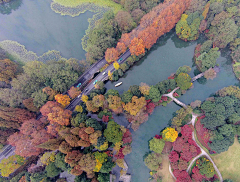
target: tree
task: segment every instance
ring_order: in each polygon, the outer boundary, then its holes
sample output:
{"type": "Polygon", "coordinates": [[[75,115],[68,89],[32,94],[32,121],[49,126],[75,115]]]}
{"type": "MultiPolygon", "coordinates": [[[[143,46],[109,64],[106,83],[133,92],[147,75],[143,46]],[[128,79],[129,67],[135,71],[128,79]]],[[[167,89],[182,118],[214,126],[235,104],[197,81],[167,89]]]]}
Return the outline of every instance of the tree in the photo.
{"type": "Polygon", "coordinates": [[[135,37],[135,39],[134,37],[131,41],[131,43],[129,47],[131,54],[132,55],[138,56],[145,53],[145,46],[143,40],[135,37]]]}
{"type": "Polygon", "coordinates": [[[15,63],[8,59],[3,59],[5,60],[0,60],[0,81],[6,82],[7,84],[10,83],[11,79],[14,78],[17,71],[17,65],[15,63]]]}
{"type": "Polygon", "coordinates": [[[91,127],[95,129],[93,130],[102,130],[102,126],[96,119],[90,118],[86,120],[86,125],[87,127],[91,127]]]}
{"type": "Polygon", "coordinates": [[[33,98],[29,98],[24,100],[23,101],[24,106],[30,111],[35,112],[39,111],[37,110],[39,109],[35,106],[33,101],[35,100],[33,98]]]}
{"type": "Polygon", "coordinates": [[[130,86],[128,91],[129,91],[135,96],[140,97],[141,95],[141,91],[140,93],[139,86],[137,85],[132,85],[130,86]]]}
{"type": "Polygon", "coordinates": [[[189,74],[191,72],[191,68],[188,66],[184,65],[184,66],[179,67],[177,71],[176,72],[176,76],[177,76],[181,73],[185,73],[189,74]]]}
{"type": "Polygon", "coordinates": [[[131,43],[130,34],[126,33],[124,34],[122,34],[121,39],[119,41],[125,45],[127,47],[129,47],[130,43],[131,43]]]}
{"type": "Polygon", "coordinates": [[[163,149],[165,145],[165,141],[162,139],[158,139],[154,137],[153,139],[149,141],[149,146],[150,150],[156,153],[157,153],[161,154],[163,149]]]}
{"type": "Polygon", "coordinates": [[[53,177],[57,176],[61,173],[61,169],[56,167],[54,163],[52,161],[50,164],[46,166],[45,171],[47,172],[47,176],[49,177],[53,177]]]}
{"type": "Polygon", "coordinates": [[[116,90],[110,89],[106,92],[108,93],[105,93],[105,97],[108,99],[110,95],[113,96],[118,96],[119,98],[119,92],[116,90]]]}
{"type": "Polygon", "coordinates": [[[69,89],[71,90],[68,90],[68,92],[69,96],[73,99],[77,97],[77,96],[81,94],[81,90],[78,88],[73,86],[69,89]]]}
{"type": "Polygon", "coordinates": [[[139,23],[141,19],[145,13],[145,12],[140,9],[136,9],[132,11],[131,14],[131,15],[133,19],[136,23],[136,24],[140,24],[139,23]]]}
{"type": "Polygon", "coordinates": [[[153,170],[155,171],[160,167],[162,162],[162,158],[161,155],[153,152],[149,154],[148,155],[144,160],[145,165],[151,170],[153,171],[153,170]]]}
{"type": "Polygon", "coordinates": [[[20,123],[25,122],[23,121],[28,120],[36,116],[32,113],[24,109],[8,107],[0,106],[0,117],[5,120],[8,121],[12,121],[20,123]]]}
{"type": "Polygon", "coordinates": [[[99,173],[98,176],[97,180],[100,182],[108,182],[110,179],[110,174],[106,173],[99,173]]]}
{"type": "Polygon", "coordinates": [[[150,99],[154,102],[159,102],[157,101],[161,100],[161,96],[159,91],[157,87],[153,86],[151,86],[149,92],[149,99],[150,99]]]}
{"type": "Polygon", "coordinates": [[[107,127],[108,128],[104,130],[104,136],[105,136],[107,141],[114,143],[116,143],[122,140],[123,134],[120,128],[120,125],[119,125],[113,121],[109,121],[107,127]]]}
{"type": "Polygon", "coordinates": [[[101,95],[97,95],[93,97],[92,102],[94,106],[94,107],[99,108],[99,107],[103,107],[103,104],[105,100],[105,97],[104,96],[100,94],[101,95]]]}
{"type": "Polygon", "coordinates": [[[85,104],[88,100],[88,96],[84,94],[82,94],[82,97],[81,99],[85,104]]]}
{"type": "Polygon", "coordinates": [[[105,58],[108,63],[111,63],[117,60],[118,58],[118,53],[117,49],[113,48],[108,48],[105,53],[105,58]]]}
{"type": "Polygon", "coordinates": [[[65,107],[70,104],[71,98],[70,100],[69,96],[61,94],[57,94],[56,96],[55,94],[55,100],[59,103],[64,107],[65,107]]]}
{"type": "Polygon", "coordinates": [[[7,177],[22,165],[24,164],[25,158],[22,157],[18,155],[12,155],[7,158],[3,159],[0,164],[1,175],[4,177],[7,177]]]}
{"type": "Polygon", "coordinates": [[[219,153],[227,151],[230,145],[231,146],[234,142],[234,140],[229,138],[226,138],[222,140],[214,140],[210,143],[208,144],[211,149],[212,150],[216,152],[217,153],[219,153]]]}
{"type": "Polygon", "coordinates": [[[94,176],[94,172],[93,171],[96,165],[96,163],[94,155],[92,153],[88,153],[83,155],[78,163],[81,167],[81,169],[87,173],[87,177],[90,178],[92,178],[94,176]]]}
{"type": "Polygon", "coordinates": [[[223,135],[228,137],[229,136],[233,133],[233,129],[231,124],[226,124],[220,127],[218,127],[218,129],[219,133],[223,135]]]}
{"type": "Polygon", "coordinates": [[[121,100],[125,103],[131,102],[133,95],[130,91],[125,91],[121,96],[121,100]]]}
{"type": "Polygon", "coordinates": [[[113,163],[112,157],[107,157],[107,161],[103,163],[101,168],[100,171],[102,173],[108,173],[113,170],[111,169],[114,168],[116,164],[115,163],[114,161],[113,163]]]}
{"type": "Polygon", "coordinates": [[[142,81],[139,87],[140,92],[144,95],[149,95],[150,85],[149,87],[146,83],[142,83],[142,81]]]}
{"type": "Polygon", "coordinates": [[[178,167],[180,171],[186,170],[188,167],[188,162],[187,161],[182,159],[183,158],[180,158],[178,163],[178,167]]]}
{"type": "Polygon", "coordinates": [[[120,113],[122,112],[122,102],[120,97],[116,96],[109,95],[109,98],[107,100],[109,105],[109,109],[111,109],[115,112],[120,113]]]}
{"type": "Polygon", "coordinates": [[[139,113],[142,108],[146,106],[146,101],[144,97],[138,98],[135,96],[133,96],[132,99],[132,101],[124,105],[123,106],[124,110],[126,110],[129,114],[134,116],[138,113],[139,113]]]}
{"type": "Polygon", "coordinates": [[[55,122],[61,125],[65,125],[66,126],[70,124],[70,122],[69,122],[71,117],[72,111],[65,109],[64,109],[61,107],[57,106],[52,108],[52,112],[47,115],[50,122],[52,125],[55,122]]]}
{"type": "Polygon", "coordinates": [[[37,147],[45,149],[54,151],[55,150],[59,149],[59,145],[61,144],[62,140],[60,139],[49,139],[48,141],[41,144],[37,146],[37,147]]]}
{"type": "Polygon", "coordinates": [[[120,68],[119,63],[115,61],[113,64],[114,68],[117,70],[120,68]]]}
{"type": "Polygon", "coordinates": [[[44,128],[45,124],[35,119],[32,119],[25,121],[19,129],[20,130],[22,134],[27,135],[31,135],[31,134],[40,130],[44,128]]]}
{"type": "Polygon", "coordinates": [[[40,108],[47,102],[48,98],[47,94],[43,92],[40,90],[38,91],[37,91],[33,93],[32,93],[31,97],[33,98],[33,102],[35,107],[40,108]]]}
{"type": "Polygon", "coordinates": [[[116,48],[117,52],[118,50],[118,55],[120,55],[125,52],[127,48],[124,43],[120,42],[118,42],[116,48]]]}
{"type": "Polygon", "coordinates": [[[48,87],[43,88],[42,91],[43,92],[48,95],[48,100],[53,100],[55,95],[57,94],[57,91],[53,90],[52,88],[48,86],[48,87]]]}
{"type": "Polygon", "coordinates": [[[177,77],[176,81],[178,86],[179,86],[181,90],[185,90],[189,89],[192,85],[191,80],[191,78],[188,74],[184,73],[180,73],[177,77]]]}
{"type": "Polygon", "coordinates": [[[139,33],[138,38],[140,38],[142,41],[143,39],[144,45],[147,49],[150,49],[153,45],[154,44],[155,44],[158,38],[156,31],[157,30],[153,27],[152,26],[148,27],[139,33]]]}
{"type": "Polygon", "coordinates": [[[133,29],[136,25],[136,24],[133,20],[130,14],[131,13],[129,13],[125,11],[118,11],[118,12],[115,17],[115,19],[118,24],[119,28],[122,33],[127,33],[133,29]]]}
{"type": "Polygon", "coordinates": [[[177,139],[178,135],[178,133],[174,128],[168,127],[162,131],[162,136],[164,140],[168,141],[173,142],[177,139]]]}

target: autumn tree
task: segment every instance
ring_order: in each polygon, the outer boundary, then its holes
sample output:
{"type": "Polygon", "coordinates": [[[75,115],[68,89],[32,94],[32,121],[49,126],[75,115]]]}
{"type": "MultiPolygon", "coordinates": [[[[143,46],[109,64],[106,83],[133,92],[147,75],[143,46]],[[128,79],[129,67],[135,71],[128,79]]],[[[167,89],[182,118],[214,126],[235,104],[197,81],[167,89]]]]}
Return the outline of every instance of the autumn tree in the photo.
{"type": "Polygon", "coordinates": [[[132,99],[132,101],[128,103],[123,106],[124,110],[126,110],[129,114],[134,116],[135,115],[145,106],[146,106],[146,101],[144,97],[139,98],[135,96],[133,96],[132,99]]]}
{"type": "Polygon", "coordinates": [[[177,139],[178,135],[178,133],[174,128],[168,127],[162,131],[162,136],[164,140],[168,141],[173,142],[177,139]]]}
{"type": "Polygon", "coordinates": [[[79,88],[75,87],[72,86],[68,91],[69,96],[73,99],[77,97],[77,96],[81,94],[81,92],[79,88]]]}
{"type": "Polygon", "coordinates": [[[145,83],[142,83],[141,81],[139,88],[139,89],[143,95],[149,95],[150,86],[145,83]]]}
{"type": "Polygon", "coordinates": [[[155,44],[158,38],[157,35],[156,29],[154,27],[150,26],[151,27],[148,27],[139,33],[138,38],[142,39],[144,43],[144,46],[148,49],[150,49],[153,45],[154,44],[155,44]]]}
{"type": "Polygon", "coordinates": [[[117,49],[113,48],[108,48],[105,53],[105,58],[108,63],[111,63],[117,60],[118,58],[118,53],[117,49]]]}
{"type": "Polygon", "coordinates": [[[12,121],[16,122],[21,123],[26,120],[28,120],[36,116],[32,113],[24,109],[8,107],[0,106],[0,118],[1,118],[7,121],[12,121]]]}
{"type": "Polygon", "coordinates": [[[88,101],[86,102],[87,110],[92,112],[96,112],[100,109],[94,105],[93,101],[88,101]]]}
{"type": "Polygon", "coordinates": [[[109,95],[109,98],[107,100],[109,105],[109,109],[111,109],[115,112],[117,113],[121,113],[122,111],[122,102],[120,97],[116,96],[109,95]]]}
{"type": "Polygon", "coordinates": [[[0,81],[6,82],[8,84],[10,82],[13,77],[14,79],[17,69],[17,65],[15,63],[8,59],[3,59],[5,60],[0,60],[0,81]]]}
{"type": "Polygon", "coordinates": [[[120,41],[122,43],[126,46],[124,47],[129,47],[130,43],[131,43],[130,34],[126,33],[124,34],[122,34],[120,41]]]}
{"type": "Polygon", "coordinates": [[[33,101],[35,100],[33,98],[29,98],[24,100],[23,101],[24,106],[30,111],[35,112],[39,111],[37,110],[39,109],[35,106],[33,101]]]}
{"type": "Polygon", "coordinates": [[[55,94],[55,100],[59,103],[64,107],[65,107],[70,104],[71,98],[70,100],[69,96],[61,94],[57,94],[56,96],[55,94]]]}
{"type": "Polygon", "coordinates": [[[30,119],[30,120],[25,121],[19,129],[20,130],[22,134],[27,135],[31,135],[31,134],[40,130],[44,128],[45,124],[38,120],[34,119],[30,119]]]}
{"type": "Polygon", "coordinates": [[[184,73],[180,73],[177,78],[176,80],[177,84],[180,88],[181,90],[185,90],[189,89],[192,85],[191,80],[191,78],[188,74],[184,73]]]}
{"type": "Polygon", "coordinates": [[[88,100],[88,96],[84,94],[82,94],[82,97],[81,99],[85,104],[88,100]]]}
{"type": "Polygon", "coordinates": [[[125,52],[127,48],[124,43],[120,42],[118,42],[116,47],[116,51],[117,50],[119,55],[120,55],[125,52]]]}
{"type": "Polygon", "coordinates": [[[113,64],[114,67],[117,71],[120,67],[119,63],[115,61],[113,64]]]}
{"type": "Polygon", "coordinates": [[[57,106],[52,108],[52,112],[47,115],[48,116],[48,120],[49,120],[51,124],[55,123],[55,122],[61,125],[66,125],[66,126],[70,124],[70,120],[72,112],[72,111],[65,109],[64,109],[61,107],[57,106]]]}
{"type": "Polygon", "coordinates": [[[138,38],[137,39],[136,37],[132,39],[131,42],[130,46],[129,47],[131,54],[132,55],[138,56],[145,53],[145,47],[144,43],[142,39],[138,38]]]}

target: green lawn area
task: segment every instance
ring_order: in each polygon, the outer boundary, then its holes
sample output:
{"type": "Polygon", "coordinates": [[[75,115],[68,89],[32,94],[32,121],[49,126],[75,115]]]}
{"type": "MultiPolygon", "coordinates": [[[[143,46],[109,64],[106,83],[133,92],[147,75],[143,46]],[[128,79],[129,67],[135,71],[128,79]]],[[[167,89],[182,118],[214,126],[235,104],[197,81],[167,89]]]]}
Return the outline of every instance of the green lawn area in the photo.
{"type": "Polygon", "coordinates": [[[100,6],[108,7],[113,8],[115,15],[118,11],[123,10],[123,9],[121,5],[116,3],[111,0],[53,0],[53,2],[57,3],[63,6],[68,7],[74,8],[82,4],[87,3],[93,3],[100,6]]]}
{"type": "Polygon", "coordinates": [[[222,175],[223,179],[231,179],[235,182],[238,182],[240,179],[240,171],[239,173],[240,165],[240,145],[236,136],[234,143],[230,148],[229,146],[229,150],[220,154],[213,156],[210,157],[214,160],[214,161],[222,175]]]}

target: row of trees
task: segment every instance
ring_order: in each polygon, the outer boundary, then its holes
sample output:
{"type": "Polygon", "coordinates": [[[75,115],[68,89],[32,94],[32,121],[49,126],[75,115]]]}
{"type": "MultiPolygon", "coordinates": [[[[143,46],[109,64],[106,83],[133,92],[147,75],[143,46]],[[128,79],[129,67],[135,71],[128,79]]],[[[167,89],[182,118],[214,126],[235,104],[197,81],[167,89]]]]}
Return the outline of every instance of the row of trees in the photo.
{"type": "MultiPolygon", "coordinates": [[[[116,46],[118,40],[122,34],[128,33],[134,29],[139,23],[142,17],[161,2],[161,0],[155,0],[153,1],[149,0],[145,1],[141,0],[129,0],[121,1],[117,0],[113,2],[121,4],[126,11],[118,11],[116,15],[110,11],[105,14],[102,19],[97,22],[95,27],[90,31],[88,40],[82,43],[84,48],[87,52],[86,56],[88,63],[93,63],[102,57],[107,49],[111,47],[116,46]]],[[[105,54],[107,58],[109,53],[114,54],[113,57],[117,55],[116,50],[110,50],[105,54]]],[[[125,52],[126,48],[124,44],[118,46],[118,48],[121,49],[121,53],[125,52]]]]}

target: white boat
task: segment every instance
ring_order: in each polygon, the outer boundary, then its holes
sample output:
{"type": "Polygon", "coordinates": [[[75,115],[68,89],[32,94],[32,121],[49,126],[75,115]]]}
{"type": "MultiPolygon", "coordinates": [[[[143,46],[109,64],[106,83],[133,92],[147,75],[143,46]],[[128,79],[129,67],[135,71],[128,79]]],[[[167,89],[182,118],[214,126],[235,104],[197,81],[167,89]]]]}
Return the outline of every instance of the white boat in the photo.
{"type": "Polygon", "coordinates": [[[121,85],[123,83],[121,82],[118,83],[114,86],[117,87],[121,85]]]}

